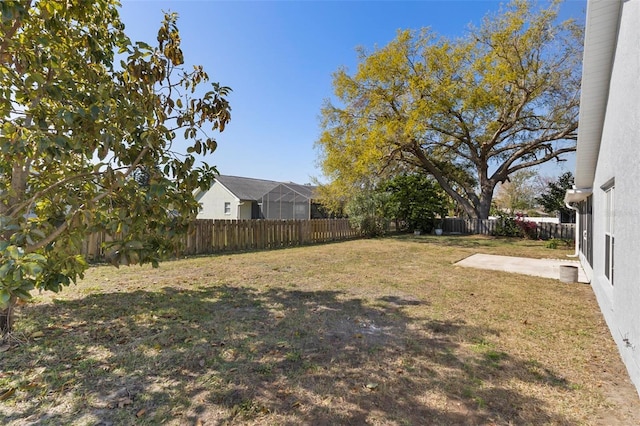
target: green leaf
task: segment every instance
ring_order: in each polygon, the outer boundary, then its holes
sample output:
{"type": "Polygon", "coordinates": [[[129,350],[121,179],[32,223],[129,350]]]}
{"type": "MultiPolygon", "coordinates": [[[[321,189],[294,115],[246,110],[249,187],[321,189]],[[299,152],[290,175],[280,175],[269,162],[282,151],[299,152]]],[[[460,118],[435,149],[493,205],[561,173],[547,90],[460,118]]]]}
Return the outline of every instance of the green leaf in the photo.
{"type": "Polygon", "coordinates": [[[0,289],[0,309],[5,309],[8,307],[11,297],[10,293],[5,289],[0,289]]]}
{"type": "Polygon", "coordinates": [[[90,113],[93,120],[95,120],[99,118],[100,112],[101,111],[99,107],[95,105],[92,105],[90,108],[90,113]]]}
{"type": "Polygon", "coordinates": [[[14,259],[19,259],[21,256],[21,249],[14,245],[11,245],[6,248],[7,255],[11,258],[14,259]]]}
{"type": "Polygon", "coordinates": [[[32,296],[29,291],[28,291],[24,288],[18,288],[14,290],[14,295],[19,298],[23,300],[28,300],[32,299],[32,296]]]}
{"type": "Polygon", "coordinates": [[[41,86],[45,83],[45,79],[42,75],[38,73],[35,73],[30,76],[39,86],[41,86]]]}
{"type": "Polygon", "coordinates": [[[28,275],[35,276],[36,276],[40,275],[43,271],[43,267],[40,263],[28,262],[30,263],[25,263],[22,265],[28,275]]]}
{"type": "Polygon", "coordinates": [[[14,263],[15,262],[6,259],[0,267],[0,279],[4,279],[9,273],[13,267],[14,263]]]}

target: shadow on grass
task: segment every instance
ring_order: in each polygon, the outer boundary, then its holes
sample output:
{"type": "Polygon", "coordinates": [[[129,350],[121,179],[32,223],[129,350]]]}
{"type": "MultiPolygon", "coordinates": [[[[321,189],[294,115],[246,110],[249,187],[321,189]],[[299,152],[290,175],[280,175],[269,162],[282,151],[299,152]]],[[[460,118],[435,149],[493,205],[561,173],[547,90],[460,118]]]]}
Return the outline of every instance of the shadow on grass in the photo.
{"type": "Polygon", "coordinates": [[[23,316],[38,319],[45,335],[4,353],[0,363],[4,377],[12,376],[18,392],[0,412],[3,423],[30,424],[70,424],[85,419],[97,424],[157,424],[164,421],[192,424],[204,418],[207,424],[223,424],[259,421],[282,424],[363,424],[370,422],[406,424],[569,423],[568,419],[553,413],[535,396],[502,385],[513,380],[567,388],[567,383],[543,366],[492,349],[488,341],[498,332],[456,322],[409,316],[405,310],[427,302],[388,296],[369,302],[334,291],[307,292],[280,288],[260,290],[222,285],[183,291],[169,287],[157,292],[139,290],[126,293],[93,294],[79,300],[24,306],[23,316]],[[460,350],[463,344],[474,350],[460,350]]]}
{"type": "Polygon", "coordinates": [[[566,254],[570,254],[571,250],[564,249],[554,250],[547,247],[544,241],[538,240],[508,237],[498,237],[483,235],[468,235],[459,234],[455,235],[445,235],[441,236],[429,235],[422,236],[404,235],[393,236],[392,238],[404,241],[420,244],[432,244],[444,247],[450,247],[460,249],[469,249],[475,252],[479,252],[537,258],[546,257],[561,257],[566,254]]]}
{"type": "Polygon", "coordinates": [[[420,243],[434,243],[445,246],[449,246],[463,248],[494,247],[498,245],[511,244],[523,241],[521,238],[492,237],[494,236],[465,234],[445,235],[438,236],[432,235],[425,235],[415,236],[412,234],[402,234],[391,237],[402,241],[408,241],[420,243]]]}

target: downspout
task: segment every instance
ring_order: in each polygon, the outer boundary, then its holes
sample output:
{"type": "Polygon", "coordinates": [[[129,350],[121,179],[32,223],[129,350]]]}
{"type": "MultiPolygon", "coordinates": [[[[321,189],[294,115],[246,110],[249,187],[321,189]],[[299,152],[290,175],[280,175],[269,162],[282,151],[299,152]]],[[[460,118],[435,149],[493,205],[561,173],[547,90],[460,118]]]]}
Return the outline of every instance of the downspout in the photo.
{"type": "Polygon", "coordinates": [[[576,212],[576,220],[574,236],[575,240],[575,246],[574,253],[570,255],[567,255],[567,257],[578,257],[579,255],[579,240],[580,236],[578,235],[580,227],[580,218],[579,209],[568,202],[565,202],[565,206],[570,209],[576,212]]]}

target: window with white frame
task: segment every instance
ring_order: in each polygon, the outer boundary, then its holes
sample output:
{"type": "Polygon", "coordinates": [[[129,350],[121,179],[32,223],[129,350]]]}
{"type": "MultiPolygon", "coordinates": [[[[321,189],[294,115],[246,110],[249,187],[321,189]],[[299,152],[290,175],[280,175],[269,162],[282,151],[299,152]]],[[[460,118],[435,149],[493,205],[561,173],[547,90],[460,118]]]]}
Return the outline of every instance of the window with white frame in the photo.
{"type": "Polygon", "coordinates": [[[229,202],[225,202],[224,205],[224,214],[226,215],[230,215],[231,213],[231,203],[229,202]]]}
{"type": "Polygon", "coordinates": [[[604,273],[612,286],[614,283],[614,241],[615,219],[615,202],[614,181],[612,180],[602,187],[605,193],[605,260],[604,273]]]}

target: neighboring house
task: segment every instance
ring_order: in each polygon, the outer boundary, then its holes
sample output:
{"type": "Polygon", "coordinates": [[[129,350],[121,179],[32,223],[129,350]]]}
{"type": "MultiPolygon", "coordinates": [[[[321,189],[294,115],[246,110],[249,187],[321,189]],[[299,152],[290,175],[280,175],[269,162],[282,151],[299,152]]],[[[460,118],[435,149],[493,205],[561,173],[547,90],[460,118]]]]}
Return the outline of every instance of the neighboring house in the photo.
{"type": "Polygon", "coordinates": [[[578,210],[576,247],[602,312],[633,382],[640,393],[640,152],[640,0],[588,0],[587,9],[582,84],[574,189],[566,191],[565,201],[578,210]]]}
{"type": "Polygon", "coordinates": [[[222,175],[217,177],[211,188],[207,191],[196,191],[196,199],[202,204],[197,219],[308,219],[321,217],[313,198],[316,187],[312,186],[258,179],[222,175]]]}
{"type": "Polygon", "coordinates": [[[260,218],[258,200],[266,193],[278,186],[278,182],[266,180],[220,175],[216,179],[208,191],[196,190],[196,200],[202,204],[197,219],[253,219],[260,218]]]}

